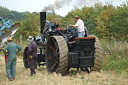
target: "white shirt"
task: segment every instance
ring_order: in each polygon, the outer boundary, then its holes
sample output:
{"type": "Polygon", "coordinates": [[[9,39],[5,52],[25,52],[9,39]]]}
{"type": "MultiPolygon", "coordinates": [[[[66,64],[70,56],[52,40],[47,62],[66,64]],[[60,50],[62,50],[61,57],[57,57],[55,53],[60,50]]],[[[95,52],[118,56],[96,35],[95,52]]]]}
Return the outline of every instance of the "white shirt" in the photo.
{"type": "Polygon", "coordinates": [[[82,32],[85,31],[84,28],[84,22],[80,19],[79,18],[76,24],[74,24],[78,27],[76,27],[78,30],[78,32],[82,32]]]}

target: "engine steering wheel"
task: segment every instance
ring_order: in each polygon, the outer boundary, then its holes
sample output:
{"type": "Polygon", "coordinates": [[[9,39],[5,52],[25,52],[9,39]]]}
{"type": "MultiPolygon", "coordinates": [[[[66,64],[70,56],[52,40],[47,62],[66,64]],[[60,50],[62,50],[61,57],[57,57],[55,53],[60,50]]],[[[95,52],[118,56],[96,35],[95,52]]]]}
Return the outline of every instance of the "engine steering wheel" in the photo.
{"type": "Polygon", "coordinates": [[[69,26],[67,29],[67,33],[71,36],[77,37],[78,35],[78,31],[75,27],[69,26]]]}

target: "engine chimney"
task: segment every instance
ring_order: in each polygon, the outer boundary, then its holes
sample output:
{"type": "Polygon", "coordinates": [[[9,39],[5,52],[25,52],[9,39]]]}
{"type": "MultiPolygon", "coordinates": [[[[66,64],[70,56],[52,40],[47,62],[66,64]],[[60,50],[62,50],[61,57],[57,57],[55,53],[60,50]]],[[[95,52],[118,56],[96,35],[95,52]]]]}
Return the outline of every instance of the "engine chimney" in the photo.
{"type": "Polygon", "coordinates": [[[44,20],[45,22],[46,18],[46,12],[40,12],[40,21],[41,31],[41,35],[43,33],[43,29],[42,24],[44,20]]]}

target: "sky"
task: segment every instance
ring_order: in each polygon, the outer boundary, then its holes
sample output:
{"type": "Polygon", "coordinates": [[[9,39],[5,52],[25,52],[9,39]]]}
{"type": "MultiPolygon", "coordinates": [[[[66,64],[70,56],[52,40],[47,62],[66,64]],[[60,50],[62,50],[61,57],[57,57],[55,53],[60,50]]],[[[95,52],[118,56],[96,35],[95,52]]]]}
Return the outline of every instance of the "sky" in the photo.
{"type": "Polygon", "coordinates": [[[128,1],[126,0],[0,0],[0,6],[5,7],[12,11],[12,10],[14,11],[23,12],[27,11],[32,12],[37,12],[48,11],[52,11],[50,10],[54,9],[56,13],[62,16],[64,16],[73,9],[74,9],[74,7],[82,8],[84,5],[87,6],[93,6],[94,3],[98,2],[102,2],[103,6],[104,5],[108,3],[110,3],[114,5],[115,6],[120,6],[122,3],[128,1]]]}

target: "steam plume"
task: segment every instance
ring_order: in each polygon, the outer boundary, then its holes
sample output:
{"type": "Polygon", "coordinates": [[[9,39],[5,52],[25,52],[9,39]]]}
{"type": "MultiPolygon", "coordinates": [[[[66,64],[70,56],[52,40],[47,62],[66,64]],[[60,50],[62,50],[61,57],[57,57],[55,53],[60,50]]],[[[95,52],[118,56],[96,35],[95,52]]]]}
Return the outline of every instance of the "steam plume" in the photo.
{"type": "Polygon", "coordinates": [[[59,9],[63,7],[65,5],[67,5],[75,3],[75,4],[77,7],[85,4],[89,4],[95,1],[98,1],[96,0],[58,0],[60,1],[57,0],[53,3],[55,4],[49,4],[47,7],[46,5],[42,11],[44,12],[49,11],[50,11],[54,9],[55,11],[55,9],[59,9]]]}
{"type": "Polygon", "coordinates": [[[65,5],[69,4],[72,0],[63,0],[57,1],[57,0],[53,3],[55,4],[49,4],[47,7],[46,5],[42,11],[44,11],[42,12],[49,11],[54,9],[58,9],[62,8],[63,5],[65,5]]]}

